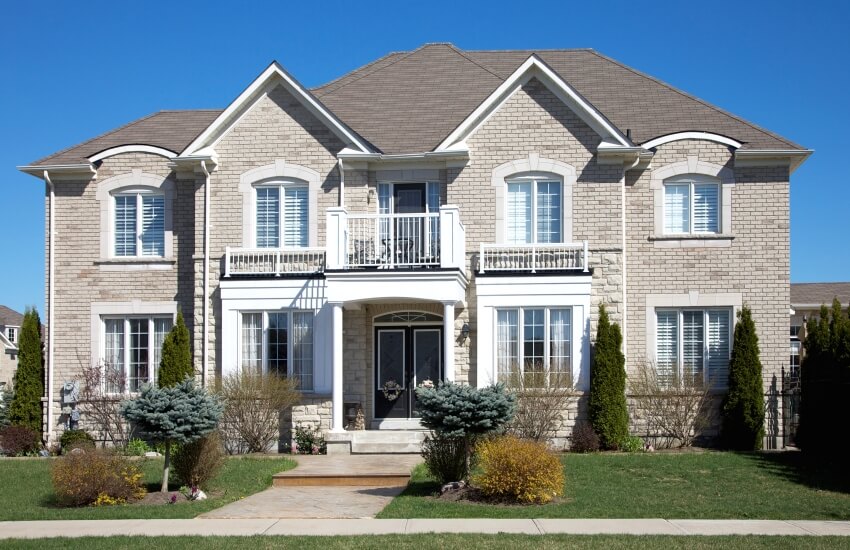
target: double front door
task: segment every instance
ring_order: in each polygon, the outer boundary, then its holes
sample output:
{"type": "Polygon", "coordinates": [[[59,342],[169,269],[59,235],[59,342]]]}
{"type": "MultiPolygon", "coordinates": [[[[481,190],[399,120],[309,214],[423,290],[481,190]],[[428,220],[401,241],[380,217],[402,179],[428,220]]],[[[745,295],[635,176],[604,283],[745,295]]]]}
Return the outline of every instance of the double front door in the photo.
{"type": "Polygon", "coordinates": [[[375,332],[375,419],[417,417],[415,388],[427,379],[436,384],[442,379],[442,326],[409,326],[407,327],[376,327],[375,332]]]}

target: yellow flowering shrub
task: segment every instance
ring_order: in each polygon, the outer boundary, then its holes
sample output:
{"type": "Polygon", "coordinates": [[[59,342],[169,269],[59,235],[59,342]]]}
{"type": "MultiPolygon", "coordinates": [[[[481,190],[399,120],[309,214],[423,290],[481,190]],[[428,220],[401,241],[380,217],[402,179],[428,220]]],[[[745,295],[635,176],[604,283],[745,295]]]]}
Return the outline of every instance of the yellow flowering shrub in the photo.
{"type": "Polygon", "coordinates": [[[72,506],[94,505],[98,506],[119,504],[143,498],[146,492],[143,482],[143,475],[139,468],[125,457],[107,450],[97,449],[80,449],[56,459],[53,465],[51,474],[54,490],[60,503],[72,506]]]}
{"type": "Polygon", "coordinates": [[[485,495],[494,498],[528,504],[549,502],[553,497],[562,495],[565,479],[562,465],[557,455],[548,449],[544,443],[521,439],[511,436],[501,436],[482,441],[477,447],[477,462],[479,471],[472,479],[472,484],[485,495]]]}

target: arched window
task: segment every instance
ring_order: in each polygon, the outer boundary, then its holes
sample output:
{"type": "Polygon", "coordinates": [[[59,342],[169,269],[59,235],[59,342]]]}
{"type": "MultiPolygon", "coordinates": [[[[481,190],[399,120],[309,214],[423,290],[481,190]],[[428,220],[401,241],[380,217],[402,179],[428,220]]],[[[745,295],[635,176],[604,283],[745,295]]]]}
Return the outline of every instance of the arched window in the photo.
{"type": "Polygon", "coordinates": [[[309,242],[310,213],[309,208],[309,192],[307,183],[296,180],[283,180],[262,183],[255,185],[255,196],[256,228],[255,241],[257,248],[288,248],[307,247],[309,242]]]}
{"type": "Polygon", "coordinates": [[[513,244],[536,243],[560,243],[564,241],[563,214],[563,181],[552,174],[530,173],[511,176],[506,181],[506,219],[505,232],[506,242],[513,244]]]}
{"type": "Polygon", "coordinates": [[[683,234],[715,234],[720,232],[721,224],[721,187],[719,178],[700,174],[684,174],[664,180],[663,225],[664,234],[668,235],[683,234]]]}

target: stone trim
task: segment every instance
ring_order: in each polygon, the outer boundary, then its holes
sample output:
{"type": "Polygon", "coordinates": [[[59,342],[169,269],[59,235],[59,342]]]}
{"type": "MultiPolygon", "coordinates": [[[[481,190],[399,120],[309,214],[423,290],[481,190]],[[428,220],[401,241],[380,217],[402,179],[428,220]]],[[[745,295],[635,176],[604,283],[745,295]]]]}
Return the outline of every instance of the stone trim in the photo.
{"type": "Polygon", "coordinates": [[[321,185],[321,176],[318,172],[307,167],[296,164],[288,163],[283,159],[277,159],[274,163],[254,168],[241,174],[238,189],[242,197],[242,247],[256,247],[254,186],[261,183],[266,184],[278,181],[284,184],[289,183],[307,183],[308,189],[308,208],[309,214],[308,247],[316,247],[318,240],[318,197],[321,185]]]}

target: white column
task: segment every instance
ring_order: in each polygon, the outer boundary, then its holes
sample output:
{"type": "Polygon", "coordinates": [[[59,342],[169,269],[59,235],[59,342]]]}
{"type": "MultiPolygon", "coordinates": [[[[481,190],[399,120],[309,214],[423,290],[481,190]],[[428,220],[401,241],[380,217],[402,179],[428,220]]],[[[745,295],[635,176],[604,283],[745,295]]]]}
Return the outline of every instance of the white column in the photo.
{"type": "Polygon", "coordinates": [[[332,303],[332,331],[333,335],[332,342],[332,423],[331,432],[344,432],[343,417],[343,311],[341,303],[332,303]]]}
{"type": "Polygon", "coordinates": [[[443,344],[444,350],[444,379],[448,382],[455,382],[455,357],[454,319],[455,315],[454,310],[455,306],[455,302],[444,302],[444,321],[443,334],[444,340],[443,344]]]}

